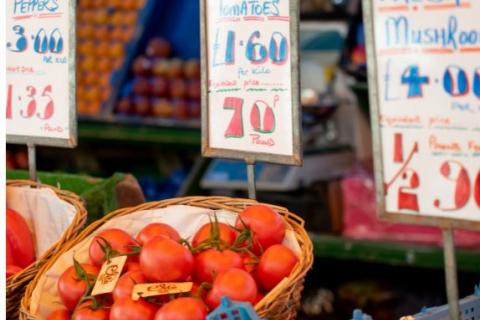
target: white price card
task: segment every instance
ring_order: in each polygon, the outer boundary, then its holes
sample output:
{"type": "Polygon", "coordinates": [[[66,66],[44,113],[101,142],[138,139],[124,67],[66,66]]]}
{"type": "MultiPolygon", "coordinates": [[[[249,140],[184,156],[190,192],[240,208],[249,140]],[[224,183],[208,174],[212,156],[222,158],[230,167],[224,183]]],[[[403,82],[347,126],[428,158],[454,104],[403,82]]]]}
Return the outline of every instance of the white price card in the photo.
{"type": "Polygon", "coordinates": [[[480,1],[472,0],[401,1],[395,0],[371,0],[365,2],[369,63],[369,74],[376,161],[377,187],[384,217],[399,221],[420,223],[444,227],[480,228],[480,1]]]}
{"type": "Polygon", "coordinates": [[[261,0],[257,1],[237,0],[202,0],[202,65],[203,75],[202,127],[203,155],[301,165],[299,91],[298,68],[298,0],[261,0]]]}
{"type": "Polygon", "coordinates": [[[72,147],[76,145],[75,75],[75,0],[46,0],[40,1],[18,0],[6,0],[6,73],[7,77],[6,116],[6,122],[7,142],[57,146],[72,147]]]}

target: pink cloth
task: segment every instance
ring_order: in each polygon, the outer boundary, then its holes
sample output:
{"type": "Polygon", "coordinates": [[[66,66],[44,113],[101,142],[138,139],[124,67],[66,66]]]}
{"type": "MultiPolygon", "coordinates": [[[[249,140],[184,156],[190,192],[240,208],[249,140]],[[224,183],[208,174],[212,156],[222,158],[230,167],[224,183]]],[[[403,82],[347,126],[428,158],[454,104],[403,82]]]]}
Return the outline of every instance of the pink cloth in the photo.
{"type": "MultiPolygon", "coordinates": [[[[372,175],[363,170],[357,170],[350,175],[344,178],[342,182],[344,225],[343,234],[348,237],[357,239],[388,240],[440,245],[442,244],[442,237],[441,230],[437,228],[417,225],[397,224],[388,223],[380,221],[376,215],[376,205],[374,181],[372,175]]],[[[455,242],[458,247],[471,248],[480,248],[480,232],[476,232],[463,230],[455,230],[455,242]]]]}

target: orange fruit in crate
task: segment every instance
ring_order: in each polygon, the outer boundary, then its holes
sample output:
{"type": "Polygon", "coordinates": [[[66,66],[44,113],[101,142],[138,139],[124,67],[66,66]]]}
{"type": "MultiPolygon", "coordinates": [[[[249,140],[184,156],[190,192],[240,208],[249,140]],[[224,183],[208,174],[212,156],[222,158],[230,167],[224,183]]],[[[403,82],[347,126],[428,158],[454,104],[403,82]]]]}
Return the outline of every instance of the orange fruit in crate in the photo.
{"type": "Polygon", "coordinates": [[[118,26],[112,26],[112,28],[110,38],[115,41],[119,41],[123,39],[124,28],[120,26],[116,25],[118,26]]]}
{"type": "Polygon", "coordinates": [[[88,41],[84,41],[79,44],[78,46],[78,50],[81,55],[91,55],[94,53],[95,49],[95,44],[93,41],[89,40],[88,41]]]}
{"type": "Polygon", "coordinates": [[[137,12],[125,12],[123,15],[123,20],[124,24],[132,26],[136,24],[137,20],[137,16],[138,16],[137,12]]]}
{"type": "Polygon", "coordinates": [[[99,25],[105,25],[109,18],[109,15],[106,9],[100,9],[102,10],[97,10],[95,13],[95,23],[99,25]]]}
{"type": "Polygon", "coordinates": [[[96,66],[96,59],[92,56],[85,56],[82,60],[81,64],[80,65],[80,69],[84,71],[94,70],[96,66]]]}
{"type": "Polygon", "coordinates": [[[134,110],[136,114],[142,116],[146,116],[150,114],[151,112],[151,105],[149,99],[144,97],[139,96],[134,98],[134,110]]]}
{"type": "Polygon", "coordinates": [[[80,40],[87,40],[91,38],[94,34],[94,28],[92,25],[86,23],[79,25],[79,26],[77,30],[77,35],[80,40]]]}
{"type": "Polygon", "coordinates": [[[159,58],[158,58],[153,61],[152,72],[155,76],[164,77],[165,77],[168,75],[169,67],[169,61],[165,59],[159,58]]]}
{"type": "Polygon", "coordinates": [[[118,11],[113,13],[110,19],[110,22],[115,25],[119,26],[123,24],[123,13],[120,11],[118,11]]]}
{"type": "Polygon", "coordinates": [[[181,59],[175,58],[169,61],[169,66],[167,74],[167,77],[171,79],[180,78],[183,76],[183,62],[181,59]]]}
{"type": "Polygon", "coordinates": [[[109,56],[112,57],[116,58],[121,57],[124,55],[124,44],[120,42],[113,42],[110,44],[109,51],[109,56]]]}
{"type": "Polygon", "coordinates": [[[93,7],[93,5],[95,1],[96,0],[80,0],[78,6],[82,9],[89,8],[93,7]]]}
{"type": "Polygon", "coordinates": [[[125,29],[124,27],[122,34],[120,38],[121,41],[125,42],[129,42],[133,37],[135,32],[135,28],[133,27],[126,27],[125,29]]]}
{"type": "Polygon", "coordinates": [[[174,112],[173,106],[169,100],[164,98],[160,98],[158,99],[153,99],[152,104],[152,113],[157,117],[167,118],[172,116],[174,112]]]}
{"type": "Polygon", "coordinates": [[[83,114],[88,112],[88,107],[87,103],[79,99],[78,101],[77,99],[77,107],[78,113],[79,113],[83,114]]]}
{"type": "Polygon", "coordinates": [[[188,90],[187,83],[182,79],[174,79],[170,81],[169,89],[170,95],[175,98],[182,98],[186,96],[187,94],[187,88],[188,90]]]}
{"type": "Polygon", "coordinates": [[[104,57],[108,57],[111,48],[111,44],[107,42],[98,42],[96,46],[95,55],[98,57],[96,58],[104,57]]]}
{"type": "Polygon", "coordinates": [[[107,101],[110,97],[111,93],[111,89],[108,85],[107,87],[102,87],[100,88],[101,96],[101,100],[103,101],[107,101]]]}
{"type": "Polygon", "coordinates": [[[103,8],[109,4],[109,0],[94,0],[94,7],[97,8],[103,8]]]}
{"type": "Polygon", "coordinates": [[[86,91],[85,96],[87,101],[92,102],[100,101],[101,95],[100,90],[96,87],[89,87],[86,91]]]}
{"type": "Polygon", "coordinates": [[[97,75],[98,77],[98,84],[101,86],[105,87],[110,85],[110,73],[102,73],[97,75]]]}
{"type": "Polygon", "coordinates": [[[135,7],[136,9],[140,9],[144,7],[145,3],[145,0],[136,0],[135,3],[135,7]]]}
{"type": "Polygon", "coordinates": [[[108,26],[100,26],[96,28],[95,35],[95,39],[96,39],[100,41],[106,41],[110,40],[111,36],[111,33],[108,26]]]}
{"type": "Polygon", "coordinates": [[[93,102],[89,102],[88,105],[87,114],[94,115],[99,113],[101,109],[101,102],[99,101],[91,101],[93,102]]]}
{"type": "Polygon", "coordinates": [[[97,74],[93,72],[89,72],[84,76],[85,82],[86,84],[90,86],[95,86],[97,83],[97,74]]]}
{"type": "Polygon", "coordinates": [[[185,77],[189,79],[194,80],[200,79],[200,61],[197,59],[191,59],[184,63],[184,71],[185,77]]]}
{"type": "Polygon", "coordinates": [[[83,20],[82,22],[88,23],[92,24],[95,23],[95,10],[85,10],[83,13],[83,20]]]}
{"type": "Polygon", "coordinates": [[[101,58],[97,60],[97,70],[103,73],[103,72],[107,72],[111,70],[112,66],[112,62],[109,58],[105,57],[106,58],[101,58]]]}

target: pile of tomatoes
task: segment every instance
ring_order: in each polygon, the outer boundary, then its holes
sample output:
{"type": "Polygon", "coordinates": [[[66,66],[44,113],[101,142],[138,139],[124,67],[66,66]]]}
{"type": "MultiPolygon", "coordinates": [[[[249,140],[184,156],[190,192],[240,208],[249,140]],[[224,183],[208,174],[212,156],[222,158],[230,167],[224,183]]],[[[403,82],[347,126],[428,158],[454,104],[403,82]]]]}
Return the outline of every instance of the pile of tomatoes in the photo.
{"type": "Polygon", "coordinates": [[[24,218],[17,212],[8,208],[6,210],[6,277],[7,279],[21,271],[35,261],[35,248],[32,234],[24,218]]]}
{"type": "Polygon", "coordinates": [[[89,248],[90,263],[78,263],[77,261],[63,272],[59,278],[57,287],[59,295],[65,307],[54,312],[46,319],[52,320],[57,319],[91,320],[95,319],[164,320],[202,320],[219,305],[222,297],[226,296],[235,301],[250,302],[253,306],[259,301],[284,278],[289,276],[298,262],[298,258],[292,250],[282,244],[285,236],[286,226],[284,219],[273,209],[264,205],[254,205],[247,208],[237,216],[235,227],[217,221],[216,217],[198,230],[190,241],[182,239],[177,231],[167,224],[155,223],[145,226],[134,238],[124,230],[118,229],[103,230],[94,237],[89,248]],[[102,265],[106,260],[119,255],[128,255],[123,272],[111,294],[91,297],[91,290],[102,265]],[[192,291],[180,294],[157,296],[133,301],[132,296],[133,287],[138,283],[193,282],[192,291]]]}

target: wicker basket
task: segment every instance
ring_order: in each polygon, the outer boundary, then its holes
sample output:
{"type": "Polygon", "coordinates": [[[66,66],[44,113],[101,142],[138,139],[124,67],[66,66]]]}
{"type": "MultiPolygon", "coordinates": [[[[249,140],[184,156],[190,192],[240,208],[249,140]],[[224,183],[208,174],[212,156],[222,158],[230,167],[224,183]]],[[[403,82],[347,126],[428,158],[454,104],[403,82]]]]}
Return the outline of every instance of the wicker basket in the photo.
{"type": "MultiPolygon", "coordinates": [[[[262,317],[266,317],[271,320],[284,320],[295,319],[300,302],[301,294],[305,275],[312,265],[313,259],[313,249],[312,244],[304,228],[304,221],[283,207],[271,206],[275,209],[282,215],[294,232],[302,252],[297,266],[287,281],[280,283],[268,297],[255,307],[258,313],[262,317]]],[[[256,203],[256,201],[244,199],[236,199],[224,197],[187,197],[147,203],[136,207],[116,210],[102,219],[90,225],[84,230],[74,239],[67,244],[46,264],[42,268],[30,285],[26,289],[25,294],[21,302],[21,308],[20,319],[35,319],[29,312],[31,296],[41,275],[48,271],[59,257],[73,247],[78,243],[88,237],[97,229],[110,219],[130,214],[137,211],[163,208],[174,205],[184,205],[215,210],[223,209],[237,213],[243,210],[246,206],[251,205],[256,203]]]]}
{"type": "MultiPolygon", "coordinates": [[[[30,283],[42,266],[46,264],[49,259],[63,248],[64,244],[75,237],[86,222],[87,213],[80,198],[76,195],[70,192],[46,185],[40,184],[40,188],[47,188],[53,190],[58,197],[64,201],[72,205],[75,209],[76,213],[70,226],[65,231],[62,237],[53,245],[40,257],[34,262],[23,270],[8,279],[6,285],[6,313],[8,319],[17,319],[20,306],[20,302],[26,286],[30,283]]],[[[8,187],[30,187],[35,188],[39,185],[34,182],[26,180],[11,180],[6,182],[8,187]]]]}

